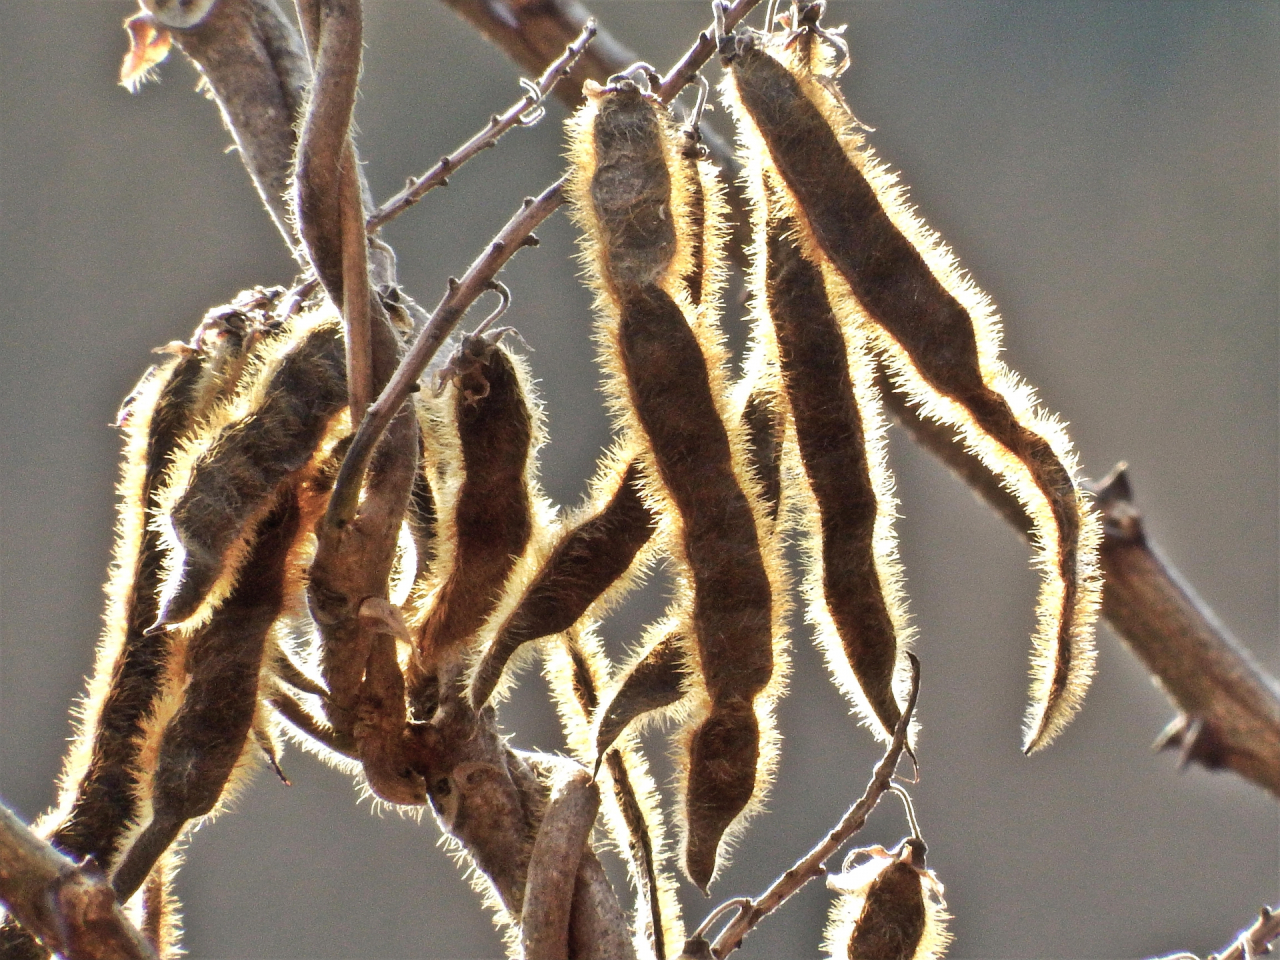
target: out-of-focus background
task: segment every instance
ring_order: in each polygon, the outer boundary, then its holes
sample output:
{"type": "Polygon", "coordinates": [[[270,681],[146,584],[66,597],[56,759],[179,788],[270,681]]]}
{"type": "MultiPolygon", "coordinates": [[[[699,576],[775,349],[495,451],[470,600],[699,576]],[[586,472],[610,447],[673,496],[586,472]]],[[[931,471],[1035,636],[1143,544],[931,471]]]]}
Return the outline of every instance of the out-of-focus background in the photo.
{"type": "MultiPolygon", "coordinates": [[[[1280,6],[1265,2],[830,2],[829,23],[847,22],[853,63],[842,83],[875,148],[902,173],[921,212],[1003,310],[1007,359],[1069,423],[1089,477],[1127,459],[1151,533],[1228,626],[1277,671],[1277,365],[1280,6]]],[[[212,105],[193,93],[194,72],[176,55],[136,97],[114,85],[130,4],[121,0],[8,0],[0,33],[0,477],[0,796],[30,820],[50,805],[75,699],[92,662],[111,536],[118,437],[108,422],[158,344],[187,335],[205,310],[250,284],[289,282],[294,268],[250,187],[212,105]]],[[[1080,717],[1051,749],[1029,760],[1018,751],[1035,586],[1024,542],[894,427],[889,452],[900,485],[902,550],[923,668],[918,814],[954,914],[954,958],[1120,958],[1217,949],[1280,891],[1276,805],[1237,777],[1185,770],[1148,747],[1173,710],[1126,649],[1101,628],[1098,676],[1080,717]]],[[[502,943],[438,840],[435,824],[370,813],[348,779],[293,749],[283,760],[293,788],[260,774],[233,810],[195,834],[178,884],[192,957],[497,957],[502,943]]],[[[426,0],[369,0],[359,142],[375,196],[386,196],[518,96],[514,68],[442,7],[426,0]]],[[[754,822],[710,902],[686,896],[690,926],[723,897],[758,891],[832,825],[861,790],[880,751],[849,718],[796,616],[792,689],[779,711],[785,742],[768,814],[754,822]]],[[[541,454],[545,490],[560,504],[577,503],[608,430],[591,358],[589,297],[576,279],[573,230],[559,213],[504,273],[546,406],[551,441],[541,454]]],[[[555,104],[537,129],[515,132],[388,230],[407,290],[429,306],[517,205],[560,172],[563,111],[555,104]]],[[[710,18],[705,3],[615,0],[598,5],[600,19],[649,63],[668,65],[710,18]]],[[[749,938],[743,957],[817,956],[828,894],[814,883],[749,938]]],[[[557,749],[561,740],[535,670],[502,716],[518,745],[557,749]]],[[[612,650],[621,650],[664,605],[659,585],[602,628],[612,650]]],[[[894,844],[907,829],[893,801],[876,812],[861,840],[894,844]]],[[[741,339],[740,307],[731,304],[726,323],[741,339]]]]}

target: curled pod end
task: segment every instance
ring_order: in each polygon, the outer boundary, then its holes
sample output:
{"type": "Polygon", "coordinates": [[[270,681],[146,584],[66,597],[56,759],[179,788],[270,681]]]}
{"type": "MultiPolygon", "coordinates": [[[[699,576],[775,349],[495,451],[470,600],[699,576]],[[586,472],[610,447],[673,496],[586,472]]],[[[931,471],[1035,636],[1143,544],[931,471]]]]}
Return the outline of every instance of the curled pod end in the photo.
{"type": "MultiPolygon", "coordinates": [[[[1046,579],[1057,582],[1059,590],[1044,590],[1040,601],[1037,633],[1033,640],[1029,705],[1025,722],[1023,748],[1026,754],[1035,753],[1053,741],[1079,711],[1096,668],[1095,624],[1101,608],[1102,582],[1097,560],[1102,538],[1102,524],[1091,504],[1078,497],[1079,535],[1071,566],[1075,571],[1075,580],[1064,587],[1055,574],[1061,563],[1060,557],[1053,570],[1046,572],[1046,579]]],[[[1053,554],[1060,555],[1061,545],[1053,554]]]]}
{"type": "Polygon", "coordinates": [[[922,842],[908,839],[891,852],[877,846],[866,850],[872,858],[852,870],[828,877],[828,887],[840,894],[832,906],[824,936],[824,948],[832,960],[937,960],[943,956],[952,938],[945,926],[950,917],[946,910],[942,885],[924,863],[922,842]]]}
{"type": "Polygon", "coordinates": [[[686,772],[684,866],[689,877],[705,894],[718,869],[727,861],[726,836],[732,825],[739,825],[756,792],[761,742],[759,723],[750,703],[734,702],[712,708],[711,712],[693,733],[689,741],[688,768],[686,772]]]}

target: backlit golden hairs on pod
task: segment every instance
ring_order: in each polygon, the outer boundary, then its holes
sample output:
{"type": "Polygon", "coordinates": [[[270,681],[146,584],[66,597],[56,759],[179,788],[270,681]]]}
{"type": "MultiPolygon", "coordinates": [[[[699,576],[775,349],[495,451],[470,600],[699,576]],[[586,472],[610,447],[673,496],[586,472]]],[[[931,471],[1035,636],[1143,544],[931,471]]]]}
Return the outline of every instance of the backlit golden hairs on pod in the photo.
{"type": "Polygon", "coordinates": [[[443,403],[449,410],[445,429],[426,432],[427,458],[437,464],[442,473],[437,498],[436,560],[433,566],[428,595],[421,603],[426,616],[415,628],[416,664],[411,675],[432,678],[446,664],[459,661],[476,641],[479,630],[497,606],[534,532],[533,452],[541,434],[523,370],[493,334],[466,338],[449,365],[443,403]]]}
{"type": "Polygon", "coordinates": [[[763,155],[743,157],[754,203],[755,257],[754,283],[755,337],[776,353],[808,496],[798,512],[806,532],[808,614],[839,687],[883,740],[891,737],[901,715],[899,702],[909,681],[905,654],[909,633],[892,521],[895,513],[891,476],[884,461],[884,424],[873,382],[874,370],[861,330],[843,329],[828,301],[820,266],[805,256],[798,241],[799,225],[786,209],[763,155]]]}
{"type": "MultiPolygon", "coordinates": [[[[572,172],[569,188],[577,220],[584,232],[584,255],[597,291],[598,335],[612,408],[625,431],[648,442],[644,460],[646,497],[665,522],[665,547],[684,565],[676,608],[689,621],[680,633],[690,641],[690,656],[706,698],[686,739],[684,868],[704,890],[715,872],[723,835],[762,792],[771,760],[769,716],[769,703],[776,694],[774,638],[780,634],[773,582],[778,564],[774,544],[762,541],[758,527],[767,513],[747,465],[740,420],[730,414],[722,350],[708,310],[694,311],[684,279],[692,270],[689,165],[667,111],[630,79],[621,78],[606,88],[587,85],[588,104],[570,121],[572,172]]],[[[701,256],[714,262],[717,252],[705,248],[701,256]]]]}
{"type": "Polygon", "coordinates": [[[939,960],[952,939],[944,926],[949,918],[943,898],[943,887],[933,872],[925,867],[925,845],[916,838],[908,838],[892,851],[876,846],[859,852],[871,855],[867,861],[849,871],[829,876],[826,885],[840,895],[832,905],[823,945],[831,960],[939,960]]]}
{"type": "Polygon", "coordinates": [[[723,92],[738,120],[744,149],[767,157],[789,199],[804,254],[821,266],[832,307],[848,326],[866,335],[890,368],[896,388],[908,394],[926,414],[953,426],[987,467],[1015,493],[1033,520],[1036,563],[1043,575],[1033,649],[1031,698],[1023,746],[1029,753],[1047,744],[1077,711],[1093,670],[1092,631],[1100,596],[1096,559],[1101,528],[1072,481],[1076,461],[1062,425],[1036,405],[1032,391],[998,359],[1000,324],[989,299],[957,268],[950,250],[911,212],[895,179],[864,145],[853,116],[834,86],[835,67],[817,20],[821,3],[797,9],[789,32],[770,36],[743,29],[721,39],[720,54],[728,69],[723,92]]]}
{"type": "Polygon", "coordinates": [[[214,411],[199,442],[191,442],[177,456],[160,499],[165,516],[159,525],[169,552],[156,627],[185,623],[191,627],[207,617],[230,592],[241,564],[251,548],[251,535],[257,521],[269,511],[283,481],[303,468],[328,433],[332,419],[345,409],[347,398],[345,355],[340,322],[325,310],[298,315],[282,331],[273,350],[265,347],[256,376],[251,371],[236,399],[214,411]]]}

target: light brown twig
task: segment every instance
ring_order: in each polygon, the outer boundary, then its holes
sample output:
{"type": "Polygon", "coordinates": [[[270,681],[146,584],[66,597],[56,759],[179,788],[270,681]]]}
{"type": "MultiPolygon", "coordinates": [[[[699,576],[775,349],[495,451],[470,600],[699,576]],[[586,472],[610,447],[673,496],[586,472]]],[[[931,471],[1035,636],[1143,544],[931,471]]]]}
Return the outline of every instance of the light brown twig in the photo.
{"type": "Polygon", "coordinates": [[[569,955],[568,946],[575,877],[600,805],[599,790],[587,770],[580,769],[553,789],[530,855],[521,925],[521,942],[525,960],[555,960],[569,955]]]}
{"type": "Polygon", "coordinates": [[[8,809],[0,803],[0,900],[25,929],[33,933],[48,949],[70,960],[155,960],[156,955],[140,932],[127,921],[110,885],[95,869],[78,866],[36,835],[8,809]]]}
{"type": "Polygon", "coordinates": [[[745,901],[737,914],[716,939],[712,947],[713,956],[721,960],[739,947],[746,936],[761,920],[779,907],[810,880],[825,875],[824,863],[861,828],[883,794],[890,788],[897,764],[907,744],[907,737],[919,690],[919,660],[908,652],[912,667],[912,679],[910,693],[890,744],[863,795],[848,811],[837,826],[811,850],[783,874],[758,898],[745,901]]]}
{"type": "Polygon", "coordinates": [[[465,163],[484,150],[494,146],[501,137],[514,126],[530,126],[540,118],[543,112],[542,103],[562,78],[569,76],[571,69],[596,35],[597,30],[594,20],[588,20],[578,35],[555,61],[548,66],[537,81],[520,81],[527,91],[522,98],[501,114],[493,115],[484,128],[422,175],[411,179],[401,191],[383,203],[366,221],[366,230],[373,233],[421,200],[430,190],[448,183],[448,176],[453,174],[465,163]]]}

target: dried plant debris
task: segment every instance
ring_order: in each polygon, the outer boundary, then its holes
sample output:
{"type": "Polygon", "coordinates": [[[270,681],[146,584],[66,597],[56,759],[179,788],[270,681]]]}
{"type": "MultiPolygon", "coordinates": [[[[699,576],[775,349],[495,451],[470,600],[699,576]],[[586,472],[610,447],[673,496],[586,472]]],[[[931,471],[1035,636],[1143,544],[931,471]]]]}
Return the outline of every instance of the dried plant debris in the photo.
{"type": "Polygon", "coordinates": [[[685,768],[685,867],[691,878],[704,889],[715,872],[723,835],[762,792],[773,752],[759,750],[761,719],[769,726],[769,704],[777,692],[774,649],[781,604],[774,598],[779,565],[773,542],[759,534],[767,511],[749,469],[740,418],[730,415],[723,352],[711,313],[692,308],[684,278],[690,271],[693,228],[690,218],[688,167],[680,153],[680,139],[668,114],[633,79],[617,78],[609,87],[588,86],[588,103],[570,122],[573,169],[570,188],[596,290],[602,362],[610,374],[607,389],[624,432],[645,439],[646,494],[669,528],[664,547],[681,563],[682,594],[676,602],[704,697],[685,747],[706,763],[692,762],[685,768]],[[726,765],[748,763],[729,783],[726,765]]]}
{"type": "Polygon", "coordinates": [[[766,158],[783,189],[783,213],[795,218],[802,253],[821,268],[831,306],[848,329],[861,332],[891,369],[895,388],[903,391],[929,416],[951,425],[986,466],[1016,494],[1033,518],[1036,562],[1043,575],[1032,658],[1032,688],[1023,747],[1029,752],[1044,747],[1077,711],[1093,670],[1092,628],[1100,598],[1096,559],[1100,526],[1074,483],[1075,459],[1062,425],[1038,406],[1030,389],[998,359],[1000,324],[989,299],[958,270],[951,253],[908,207],[903,190],[864,144],[857,123],[833,83],[838,70],[828,32],[818,25],[821,3],[796,9],[787,31],[770,36],[741,28],[720,40],[720,55],[728,70],[723,92],[738,121],[745,152],[766,158]]]}
{"type": "Polygon", "coordinates": [[[860,851],[870,858],[853,869],[828,877],[827,886],[840,895],[833,903],[823,945],[831,960],[936,960],[944,955],[951,938],[945,926],[948,919],[942,886],[933,872],[925,867],[925,845],[917,838],[908,838],[891,852],[877,846],[860,851]]]}

